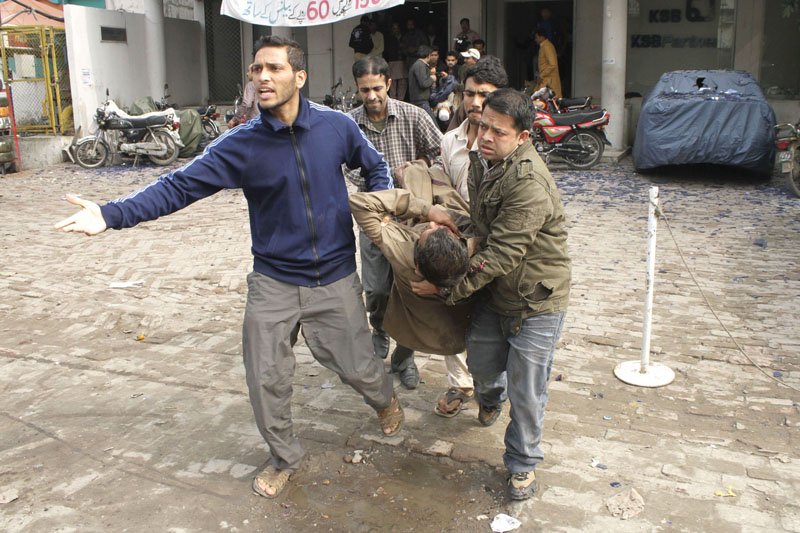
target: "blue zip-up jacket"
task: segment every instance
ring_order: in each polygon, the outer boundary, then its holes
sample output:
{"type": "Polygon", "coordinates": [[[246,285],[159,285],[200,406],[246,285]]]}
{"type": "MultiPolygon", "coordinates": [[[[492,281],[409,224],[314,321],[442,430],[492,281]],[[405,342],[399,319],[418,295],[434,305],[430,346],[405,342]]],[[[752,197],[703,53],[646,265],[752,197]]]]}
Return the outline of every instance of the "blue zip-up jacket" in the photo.
{"type": "Polygon", "coordinates": [[[391,189],[393,185],[387,164],[349,115],[308,101],[301,94],[299,113],[293,125],[289,127],[267,112],[223,134],[187,165],[166,175],[131,195],[112,201],[100,208],[108,228],[121,229],[171,213],[226,188],[241,188],[248,202],[254,260],[254,270],[277,280],[299,286],[328,285],[356,271],[355,242],[346,186],[341,167],[360,168],[369,191],[391,189]]]}

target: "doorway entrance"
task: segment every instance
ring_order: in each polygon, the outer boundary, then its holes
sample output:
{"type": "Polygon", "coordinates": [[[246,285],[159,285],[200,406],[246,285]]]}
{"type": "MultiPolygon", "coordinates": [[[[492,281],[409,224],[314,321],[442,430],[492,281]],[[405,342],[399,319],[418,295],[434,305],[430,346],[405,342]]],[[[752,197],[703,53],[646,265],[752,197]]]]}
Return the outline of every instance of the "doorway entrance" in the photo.
{"type": "Polygon", "coordinates": [[[509,2],[505,3],[504,23],[505,29],[504,56],[503,60],[509,76],[510,86],[518,88],[525,88],[526,82],[534,80],[537,68],[538,47],[533,38],[533,32],[538,27],[550,34],[558,56],[559,70],[563,94],[567,96],[572,94],[573,18],[574,9],[573,0],[555,0],[543,1],[535,0],[520,2],[509,2]]]}

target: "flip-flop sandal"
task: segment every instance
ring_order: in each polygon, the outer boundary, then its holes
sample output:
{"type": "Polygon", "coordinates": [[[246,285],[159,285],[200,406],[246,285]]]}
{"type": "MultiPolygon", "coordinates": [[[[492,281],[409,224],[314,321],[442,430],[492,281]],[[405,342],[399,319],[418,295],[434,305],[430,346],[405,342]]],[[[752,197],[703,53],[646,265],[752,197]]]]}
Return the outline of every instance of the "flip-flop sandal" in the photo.
{"type": "Polygon", "coordinates": [[[291,477],[293,471],[287,470],[278,470],[273,465],[269,465],[254,477],[252,485],[252,490],[258,495],[270,499],[276,498],[282,491],[291,477]],[[258,482],[260,480],[265,484],[275,489],[275,493],[271,495],[261,488],[258,482]]]}
{"type": "Polygon", "coordinates": [[[396,396],[393,395],[390,405],[384,409],[377,412],[379,422],[383,435],[388,437],[397,434],[402,427],[404,420],[404,413],[400,404],[396,396]],[[387,433],[386,430],[391,428],[394,427],[391,431],[387,433]]]}
{"type": "Polygon", "coordinates": [[[443,398],[448,405],[458,400],[459,404],[450,411],[443,411],[440,407],[438,401],[434,408],[434,413],[445,418],[452,418],[459,414],[465,407],[466,403],[473,399],[473,396],[469,396],[459,389],[454,387],[448,389],[443,398]]]}

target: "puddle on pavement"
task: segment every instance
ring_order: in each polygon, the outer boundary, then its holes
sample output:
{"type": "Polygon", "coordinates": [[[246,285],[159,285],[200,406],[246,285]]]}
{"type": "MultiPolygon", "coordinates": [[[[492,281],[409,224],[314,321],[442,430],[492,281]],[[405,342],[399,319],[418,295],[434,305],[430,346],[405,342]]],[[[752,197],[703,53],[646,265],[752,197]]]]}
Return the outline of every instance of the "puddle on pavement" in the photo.
{"type": "Polygon", "coordinates": [[[366,463],[350,464],[343,461],[343,455],[330,451],[310,454],[302,470],[294,477],[283,496],[268,505],[270,512],[279,513],[280,517],[277,521],[286,528],[278,527],[275,531],[331,531],[335,532],[410,531],[490,531],[487,520],[477,520],[480,515],[495,516],[506,502],[502,472],[480,463],[458,463],[410,453],[403,449],[380,446],[366,452],[366,463]]]}

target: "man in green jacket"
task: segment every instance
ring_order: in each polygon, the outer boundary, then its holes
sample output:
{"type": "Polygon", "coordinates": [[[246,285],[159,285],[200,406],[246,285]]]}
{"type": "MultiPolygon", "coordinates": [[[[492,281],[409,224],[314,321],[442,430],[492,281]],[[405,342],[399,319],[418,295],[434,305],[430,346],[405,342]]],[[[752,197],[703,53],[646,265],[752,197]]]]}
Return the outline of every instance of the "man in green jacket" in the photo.
{"type": "Polygon", "coordinates": [[[469,189],[471,219],[476,236],[485,237],[481,248],[471,259],[468,275],[451,289],[440,289],[429,283],[414,283],[416,294],[438,293],[449,304],[454,304],[479,292],[467,339],[467,364],[475,382],[479,408],[479,421],[484,425],[494,424],[502,409],[502,372],[507,371],[507,393],[511,403],[510,422],[506,430],[504,462],[509,474],[509,497],[518,500],[530,498],[536,490],[535,468],[544,459],[540,445],[545,407],[548,397],[547,386],[555,348],[562,328],[569,296],[570,262],[567,252],[564,211],[556,185],[529,139],[533,117],[527,98],[513,89],[499,89],[486,97],[478,133],[478,152],[470,152],[469,189]]]}

